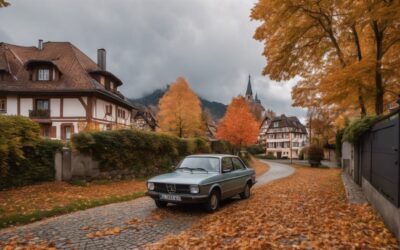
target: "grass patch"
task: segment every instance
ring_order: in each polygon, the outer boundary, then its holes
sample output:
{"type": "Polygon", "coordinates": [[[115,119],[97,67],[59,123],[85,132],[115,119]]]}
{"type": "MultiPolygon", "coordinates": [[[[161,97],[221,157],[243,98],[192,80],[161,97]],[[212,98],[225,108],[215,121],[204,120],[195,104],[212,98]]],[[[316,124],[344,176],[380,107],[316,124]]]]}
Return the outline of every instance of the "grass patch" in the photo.
{"type": "Polygon", "coordinates": [[[59,215],[65,214],[98,206],[105,205],[113,203],[122,202],[132,200],[144,196],[145,192],[136,192],[128,195],[116,196],[112,196],[100,199],[90,200],[83,200],[75,201],[70,203],[65,206],[59,207],[55,207],[50,210],[44,211],[40,211],[38,210],[28,214],[12,214],[4,217],[0,217],[0,229],[3,228],[14,225],[21,225],[30,223],[46,218],[54,216],[59,215]]]}

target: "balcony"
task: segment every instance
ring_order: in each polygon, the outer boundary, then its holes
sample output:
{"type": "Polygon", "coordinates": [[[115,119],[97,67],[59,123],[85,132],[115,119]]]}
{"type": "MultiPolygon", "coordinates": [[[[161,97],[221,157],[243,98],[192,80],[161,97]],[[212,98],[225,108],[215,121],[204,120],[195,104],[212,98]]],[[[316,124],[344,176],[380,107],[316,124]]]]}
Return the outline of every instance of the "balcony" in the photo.
{"type": "Polygon", "coordinates": [[[35,119],[45,119],[50,118],[50,110],[48,109],[46,110],[29,110],[29,117],[35,119]]]}

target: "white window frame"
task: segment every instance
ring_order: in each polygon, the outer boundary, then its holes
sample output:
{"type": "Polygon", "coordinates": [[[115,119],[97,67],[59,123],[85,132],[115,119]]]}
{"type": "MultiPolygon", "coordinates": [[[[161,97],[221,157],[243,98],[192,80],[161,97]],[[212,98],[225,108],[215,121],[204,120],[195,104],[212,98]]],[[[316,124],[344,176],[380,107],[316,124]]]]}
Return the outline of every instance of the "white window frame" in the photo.
{"type": "Polygon", "coordinates": [[[38,71],[38,81],[49,81],[50,79],[50,69],[44,68],[40,68],[38,71]]]}

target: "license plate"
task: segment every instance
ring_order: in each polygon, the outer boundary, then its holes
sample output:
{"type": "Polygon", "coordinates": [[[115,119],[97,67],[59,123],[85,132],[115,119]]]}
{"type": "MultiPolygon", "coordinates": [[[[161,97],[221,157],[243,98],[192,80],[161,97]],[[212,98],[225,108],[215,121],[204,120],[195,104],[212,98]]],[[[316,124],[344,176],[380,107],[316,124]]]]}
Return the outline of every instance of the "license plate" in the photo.
{"type": "Polygon", "coordinates": [[[160,199],[164,200],[177,201],[181,201],[181,197],[177,195],[163,194],[161,194],[160,197],[160,199]]]}

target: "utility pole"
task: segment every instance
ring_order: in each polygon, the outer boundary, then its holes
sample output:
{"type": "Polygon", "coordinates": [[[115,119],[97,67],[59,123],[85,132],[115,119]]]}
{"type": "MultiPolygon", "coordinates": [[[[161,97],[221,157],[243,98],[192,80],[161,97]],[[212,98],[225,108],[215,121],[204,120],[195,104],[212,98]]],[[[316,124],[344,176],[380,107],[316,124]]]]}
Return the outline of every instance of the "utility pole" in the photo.
{"type": "Polygon", "coordinates": [[[290,164],[292,164],[292,134],[290,128],[289,131],[289,139],[290,153],[290,164]]]}

